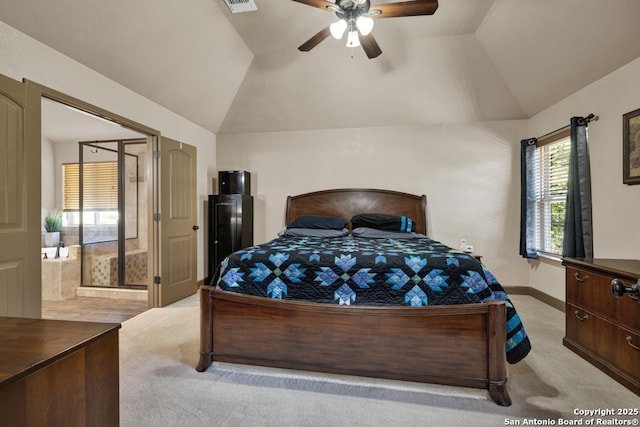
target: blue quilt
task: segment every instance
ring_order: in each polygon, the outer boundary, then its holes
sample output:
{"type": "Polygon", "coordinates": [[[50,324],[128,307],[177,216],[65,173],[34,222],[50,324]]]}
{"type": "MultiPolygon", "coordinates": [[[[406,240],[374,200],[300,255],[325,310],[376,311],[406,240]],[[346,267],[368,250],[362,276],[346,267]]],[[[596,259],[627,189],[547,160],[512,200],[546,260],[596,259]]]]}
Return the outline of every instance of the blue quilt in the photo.
{"type": "Polygon", "coordinates": [[[244,249],[232,254],[222,262],[216,286],[222,290],[277,299],[288,299],[345,305],[397,305],[416,306],[477,303],[493,300],[505,300],[507,316],[507,338],[506,353],[508,363],[516,363],[527,355],[531,346],[521,320],[503,288],[491,272],[473,256],[453,249],[429,238],[405,239],[373,239],[348,236],[337,238],[301,237],[279,237],[269,242],[244,249]]]}

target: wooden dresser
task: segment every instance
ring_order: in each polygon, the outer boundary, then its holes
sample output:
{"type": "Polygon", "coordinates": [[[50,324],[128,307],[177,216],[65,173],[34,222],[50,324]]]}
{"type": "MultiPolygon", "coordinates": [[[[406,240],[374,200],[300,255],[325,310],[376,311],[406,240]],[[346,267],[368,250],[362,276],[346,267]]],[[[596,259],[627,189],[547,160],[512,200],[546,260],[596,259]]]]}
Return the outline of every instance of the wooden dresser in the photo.
{"type": "Polygon", "coordinates": [[[119,426],[119,373],[118,324],[111,324],[0,317],[0,419],[3,425],[20,426],[119,426]]]}
{"type": "Polygon", "coordinates": [[[627,287],[634,285],[640,277],[640,260],[563,258],[563,263],[566,268],[566,335],[563,341],[564,345],[603,371],[635,393],[640,395],[640,305],[635,297],[627,292],[620,298],[614,297],[611,290],[611,282],[615,279],[621,279],[627,287]]]}

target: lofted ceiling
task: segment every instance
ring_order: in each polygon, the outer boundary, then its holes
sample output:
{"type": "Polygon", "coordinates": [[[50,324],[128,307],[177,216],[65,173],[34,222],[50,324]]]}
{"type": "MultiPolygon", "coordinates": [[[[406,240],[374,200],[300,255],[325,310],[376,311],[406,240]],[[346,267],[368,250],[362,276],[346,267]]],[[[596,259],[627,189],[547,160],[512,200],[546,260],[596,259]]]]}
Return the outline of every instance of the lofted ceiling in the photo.
{"type": "MultiPolygon", "coordinates": [[[[308,53],[299,52],[296,47],[336,19],[331,13],[289,0],[254,0],[259,11],[231,14],[222,0],[55,0],[0,0],[0,20],[214,133],[250,132],[445,123],[528,118],[640,56],[640,0],[441,0],[435,15],[377,20],[373,32],[384,54],[370,61],[361,49],[346,49],[344,42],[329,38],[308,53]]],[[[375,4],[391,2],[371,0],[375,4]]]]}

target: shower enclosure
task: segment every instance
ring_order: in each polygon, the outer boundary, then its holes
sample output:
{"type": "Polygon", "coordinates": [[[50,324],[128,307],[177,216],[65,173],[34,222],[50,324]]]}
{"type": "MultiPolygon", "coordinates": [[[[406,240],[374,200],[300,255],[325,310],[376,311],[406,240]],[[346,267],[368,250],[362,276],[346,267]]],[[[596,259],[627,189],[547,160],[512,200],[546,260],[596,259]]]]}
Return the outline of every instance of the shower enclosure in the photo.
{"type": "Polygon", "coordinates": [[[79,143],[79,157],[77,174],[65,168],[65,188],[77,188],[77,196],[70,191],[64,191],[65,206],[77,203],[78,208],[73,221],[77,221],[81,256],[81,286],[92,287],[147,289],[148,278],[147,257],[147,143],[146,139],[88,141],[79,143]],[[77,175],[77,186],[73,186],[66,180],[71,180],[77,175]],[[77,202],[71,199],[77,197],[77,202]]]}

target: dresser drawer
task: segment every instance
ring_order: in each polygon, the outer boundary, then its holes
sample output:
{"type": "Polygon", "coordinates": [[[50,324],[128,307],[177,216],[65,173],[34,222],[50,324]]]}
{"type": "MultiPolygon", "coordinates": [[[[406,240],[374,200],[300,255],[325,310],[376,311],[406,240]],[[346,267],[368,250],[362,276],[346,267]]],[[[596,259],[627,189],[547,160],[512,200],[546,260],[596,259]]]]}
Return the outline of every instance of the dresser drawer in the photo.
{"type": "Polygon", "coordinates": [[[609,322],[595,314],[571,305],[567,305],[566,321],[567,333],[567,338],[592,353],[592,357],[600,359],[606,364],[613,365],[625,375],[640,383],[640,334],[634,332],[609,322]]]}
{"type": "MultiPolygon", "coordinates": [[[[640,304],[627,293],[621,298],[614,297],[611,292],[611,281],[616,277],[602,274],[583,269],[567,266],[566,271],[566,291],[567,302],[574,304],[622,324],[634,330],[640,331],[640,304]]],[[[625,279],[624,283],[628,286],[634,284],[625,279]]]]}
{"type": "Polygon", "coordinates": [[[616,335],[617,327],[594,313],[573,305],[567,303],[566,320],[566,336],[575,343],[594,353],[599,357],[615,363],[616,355],[616,345],[608,338],[616,335]]]}
{"type": "Polygon", "coordinates": [[[616,365],[622,370],[627,373],[639,383],[640,383],[640,334],[634,332],[623,328],[617,328],[615,334],[615,341],[617,349],[616,360],[616,365]]]}

